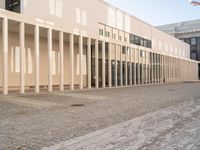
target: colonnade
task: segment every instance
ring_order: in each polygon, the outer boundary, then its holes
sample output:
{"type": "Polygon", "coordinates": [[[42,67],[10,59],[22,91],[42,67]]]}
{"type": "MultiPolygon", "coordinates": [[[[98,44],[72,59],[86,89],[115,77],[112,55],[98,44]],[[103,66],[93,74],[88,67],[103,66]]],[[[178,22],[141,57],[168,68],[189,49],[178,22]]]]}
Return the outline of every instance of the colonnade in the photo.
{"type": "MultiPolygon", "coordinates": [[[[86,39],[87,51],[87,88],[92,89],[92,65],[94,65],[95,70],[95,84],[94,88],[99,88],[99,69],[101,69],[102,75],[101,84],[102,82],[102,88],[110,87],[127,86],[142,85],[149,84],[170,83],[194,80],[198,79],[198,66],[196,62],[173,57],[151,51],[139,49],[133,45],[125,45],[113,42],[114,41],[106,41],[93,38],[85,37],[82,35],[76,35],[72,33],[67,33],[69,36],[69,44],[70,66],[68,68],[64,68],[64,31],[57,31],[59,34],[59,39],[60,65],[59,90],[63,92],[65,84],[64,81],[65,76],[64,71],[66,69],[70,72],[70,89],[75,90],[74,83],[75,66],[74,63],[74,36],[78,37],[79,68],[79,88],[81,91],[84,87],[83,72],[82,61],[83,63],[83,40],[86,39]],[[93,50],[95,54],[95,63],[93,64],[91,60],[93,50]],[[99,68],[99,56],[101,53],[101,68],[99,68]],[[106,59],[108,63],[106,68],[106,59]],[[94,46],[94,49],[91,47],[94,46]],[[105,76],[108,75],[108,78],[105,76]]],[[[8,20],[6,17],[2,19],[2,64],[3,68],[2,81],[2,90],[4,95],[8,94],[8,46],[8,20]]],[[[35,69],[34,76],[34,87],[36,93],[40,92],[40,25],[34,25],[34,65],[35,69]]],[[[25,22],[19,22],[19,34],[20,56],[20,93],[25,93],[25,73],[24,69],[25,65],[25,22]]],[[[48,90],[50,93],[53,89],[52,66],[52,48],[53,42],[52,28],[46,28],[47,32],[48,72],[48,90]]]]}

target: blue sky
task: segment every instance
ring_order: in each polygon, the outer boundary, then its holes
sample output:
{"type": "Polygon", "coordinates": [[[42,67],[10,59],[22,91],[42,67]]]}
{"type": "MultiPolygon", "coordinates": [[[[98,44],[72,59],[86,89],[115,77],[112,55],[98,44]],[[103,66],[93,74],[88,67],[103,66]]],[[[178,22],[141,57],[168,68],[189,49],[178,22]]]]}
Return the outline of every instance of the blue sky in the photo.
{"type": "Polygon", "coordinates": [[[200,6],[193,6],[189,5],[188,0],[104,0],[119,8],[143,20],[153,25],[160,25],[172,23],[182,21],[184,21],[196,19],[200,19],[200,6]]]}

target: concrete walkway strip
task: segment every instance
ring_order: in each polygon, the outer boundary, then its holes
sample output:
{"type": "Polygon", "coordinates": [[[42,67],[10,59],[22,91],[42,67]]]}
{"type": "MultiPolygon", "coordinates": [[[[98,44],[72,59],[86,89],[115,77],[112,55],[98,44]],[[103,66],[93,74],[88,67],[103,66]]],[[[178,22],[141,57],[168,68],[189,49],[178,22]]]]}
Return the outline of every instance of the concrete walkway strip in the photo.
{"type": "Polygon", "coordinates": [[[178,123],[182,122],[184,120],[189,116],[199,111],[200,111],[200,100],[196,100],[190,99],[192,100],[185,101],[175,106],[173,106],[154,112],[148,114],[117,125],[98,131],[70,140],[54,145],[50,147],[45,147],[41,149],[44,150],[95,150],[100,150],[104,149],[108,150],[115,149],[128,149],[132,150],[139,149],[144,149],[153,143],[157,141],[160,137],[164,136],[175,129],[178,123]]]}
{"type": "Polygon", "coordinates": [[[30,107],[30,108],[39,109],[50,108],[54,106],[58,106],[60,105],[55,103],[44,101],[27,98],[21,97],[11,96],[7,96],[5,97],[1,97],[0,99],[1,101],[5,101],[11,103],[12,103],[23,106],[30,107]]]}
{"type": "Polygon", "coordinates": [[[107,100],[112,98],[108,97],[101,96],[95,95],[84,94],[76,93],[62,93],[57,92],[53,93],[54,95],[61,96],[66,96],[71,97],[84,99],[95,100],[107,100]]]}

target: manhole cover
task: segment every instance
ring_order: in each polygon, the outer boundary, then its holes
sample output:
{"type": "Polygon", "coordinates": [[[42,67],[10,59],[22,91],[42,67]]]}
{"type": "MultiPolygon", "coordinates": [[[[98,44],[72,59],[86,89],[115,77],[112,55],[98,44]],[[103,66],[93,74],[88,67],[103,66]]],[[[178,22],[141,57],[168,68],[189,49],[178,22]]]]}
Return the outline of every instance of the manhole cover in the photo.
{"type": "Polygon", "coordinates": [[[71,107],[80,107],[84,106],[84,104],[72,104],[71,107]]]}
{"type": "Polygon", "coordinates": [[[176,91],[173,89],[168,89],[168,91],[176,91]]]}

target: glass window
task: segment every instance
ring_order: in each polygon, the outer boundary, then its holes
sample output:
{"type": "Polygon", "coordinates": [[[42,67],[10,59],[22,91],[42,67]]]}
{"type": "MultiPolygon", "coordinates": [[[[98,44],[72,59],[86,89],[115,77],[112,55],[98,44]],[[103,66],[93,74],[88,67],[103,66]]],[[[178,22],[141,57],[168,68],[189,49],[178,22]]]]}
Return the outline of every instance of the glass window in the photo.
{"type": "Polygon", "coordinates": [[[124,41],[125,42],[127,42],[127,38],[125,36],[124,41]]]}
{"type": "Polygon", "coordinates": [[[107,35],[107,37],[110,37],[110,32],[108,32],[107,35]]]}
{"type": "Polygon", "coordinates": [[[144,46],[144,39],[140,37],[140,45],[143,46],[144,46]]]}
{"type": "Polygon", "coordinates": [[[191,38],[191,45],[196,45],[196,38],[191,38]]]}
{"type": "Polygon", "coordinates": [[[124,45],[122,48],[122,54],[126,54],[126,47],[124,45]]]}
{"type": "Polygon", "coordinates": [[[131,34],[129,36],[130,43],[134,44],[134,36],[135,35],[131,34]]]}
{"type": "Polygon", "coordinates": [[[120,36],[118,38],[120,42],[122,39],[122,37],[120,36]]]}
{"type": "Polygon", "coordinates": [[[147,48],[152,48],[152,42],[149,40],[147,40],[147,48]]]}
{"type": "Polygon", "coordinates": [[[196,60],[197,59],[197,55],[196,52],[192,52],[191,55],[191,59],[196,60]]]}
{"type": "Polygon", "coordinates": [[[129,37],[129,42],[133,44],[140,45],[145,47],[150,48],[152,47],[152,43],[151,40],[145,39],[141,37],[136,35],[130,34],[129,37]]]}
{"type": "Polygon", "coordinates": [[[105,34],[105,37],[107,37],[107,31],[105,29],[105,33],[104,31],[105,34]]]}
{"type": "Polygon", "coordinates": [[[196,46],[192,45],[191,48],[192,51],[196,51],[196,46]]]}
{"type": "Polygon", "coordinates": [[[139,45],[140,45],[140,37],[138,36],[134,36],[134,44],[139,45]]]}
{"type": "Polygon", "coordinates": [[[185,42],[189,44],[190,44],[190,39],[186,38],[188,39],[185,39],[185,42]]]}
{"type": "Polygon", "coordinates": [[[143,52],[144,51],[140,50],[140,57],[143,57],[143,52]]]}
{"type": "Polygon", "coordinates": [[[103,36],[103,29],[99,29],[99,35],[103,36]]]}
{"type": "Polygon", "coordinates": [[[148,40],[144,39],[144,47],[148,47],[148,40]]]}
{"type": "Polygon", "coordinates": [[[15,12],[20,13],[20,0],[6,0],[6,10],[12,11],[15,12]]]}

